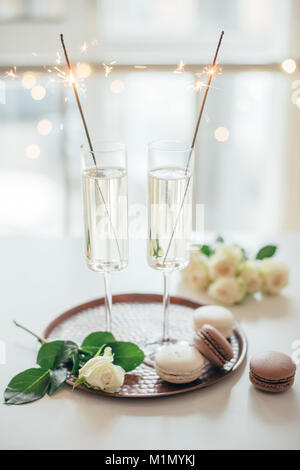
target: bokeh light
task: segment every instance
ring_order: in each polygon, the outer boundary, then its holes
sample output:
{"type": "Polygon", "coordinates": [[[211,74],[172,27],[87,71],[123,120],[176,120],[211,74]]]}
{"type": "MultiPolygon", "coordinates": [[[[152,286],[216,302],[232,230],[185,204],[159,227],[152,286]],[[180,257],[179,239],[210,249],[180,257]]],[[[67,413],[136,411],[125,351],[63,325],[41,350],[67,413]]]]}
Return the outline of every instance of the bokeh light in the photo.
{"type": "Polygon", "coordinates": [[[281,66],[284,71],[289,74],[293,73],[296,69],[297,66],[295,60],[293,59],[287,59],[282,62],[281,66]]]}
{"type": "Polygon", "coordinates": [[[225,127],[218,127],[215,131],[215,136],[216,140],[220,142],[224,142],[228,140],[229,136],[229,130],[225,127]]]}
{"type": "Polygon", "coordinates": [[[79,78],[87,78],[91,75],[92,71],[92,70],[91,66],[87,63],[85,62],[81,62],[83,63],[78,63],[76,67],[76,73],[79,78]]]}
{"type": "Polygon", "coordinates": [[[117,79],[117,80],[112,81],[110,87],[112,92],[117,94],[123,92],[125,88],[124,84],[122,80],[117,79]]]}
{"type": "Polygon", "coordinates": [[[22,84],[25,89],[31,89],[36,83],[36,75],[32,72],[25,72],[22,77],[22,84]]]}
{"type": "Polygon", "coordinates": [[[49,120],[45,119],[41,120],[40,120],[37,125],[37,129],[39,133],[39,134],[43,135],[47,135],[51,132],[52,128],[52,124],[49,120]]]}
{"type": "Polygon", "coordinates": [[[26,156],[31,159],[35,159],[39,157],[40,153],[40,147],[36,144],[30,144],[26,149],[26,156]]]}
{"type": "Polygon", "coordinates": [[[31,95],[34,100],[41,100],[45,97],[46,93],[46,89],[42,86],[39,85],[35,86],[31,89],[31,95]]]}

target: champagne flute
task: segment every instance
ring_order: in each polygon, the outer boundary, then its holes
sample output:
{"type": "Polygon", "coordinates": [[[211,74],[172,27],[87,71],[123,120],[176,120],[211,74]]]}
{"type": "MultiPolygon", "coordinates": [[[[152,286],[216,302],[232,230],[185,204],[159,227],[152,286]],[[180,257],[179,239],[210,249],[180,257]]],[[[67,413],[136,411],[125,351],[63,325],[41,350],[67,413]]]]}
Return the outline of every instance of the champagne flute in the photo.
{"type": "Polygon", "coordinates": [[[177,340],[169,337],[169,323],[170,299],[169,292],[170,276],[173,271],[183,269],[189,263],[189,244],[192,228],[192,177],[191,170],[193,149],[181,141],[160,141],[149,144],[149,155],[148,160],[149,164],[148,183],[148,264],[153,268],[162,272],[164,281],[163,308],[163,322],[162,337],[156,339],[146,346],[146,351],[151,359],[157,350],[163,345],[177,340]]]}
{"type": "Polygon", "coordinates": [[[82,176],[84,211],[84,218],[86,249],[86,259],[87,265],[91,270],[103,273],[105,290],[105,311],[106,331],[112,331],[112,309],[111,276],[112,272],[123,270],[128,265],[128,237],[127,182],[127,162],[125,145],[112,142],[96,143],[93,151],[83,151],[82,156],[83,169],[82,176]]]}

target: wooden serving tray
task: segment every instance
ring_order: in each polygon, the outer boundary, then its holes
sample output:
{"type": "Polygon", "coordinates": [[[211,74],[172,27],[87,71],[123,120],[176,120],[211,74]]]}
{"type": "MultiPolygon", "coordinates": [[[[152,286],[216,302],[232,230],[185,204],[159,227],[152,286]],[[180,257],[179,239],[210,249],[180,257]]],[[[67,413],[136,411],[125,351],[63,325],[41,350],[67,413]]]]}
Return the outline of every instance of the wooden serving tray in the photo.
{"type": "MultiPolygon", "coordinates": [[[[216,368],[206,362],[199,378],[191,383],[178,385],[165,382],[159,378],[154,369],[144,363],[132,372],[126,374],[125,382],[119,392],[114,394],[90,389],[82,385],[77,388],[101,396],[109,396],[117,398],[149,398],[170,396],[203,388],[225,379],[241,366],[246,356],[247,350],[247,341],[244,333],[236,322],[233,334],[230,339],[234,354],[234,358],[221,369],[216,368]]],[[[143,349],[143,344],[148,343],[161,335],[162,331],[162,296],[154,294],[121,294],[113,297],[113,306],[112,331],[116,339],[122,341],[131,341],[137,344],[143,349]]],[[[77,306],[57,317],[47,328],[44,333],[44,337],[52,340],[57,339],[74,340],[78,345],[91,332],[105,330],[105,316],[104,297],[96,300],[77,306]]],[[[181,341],[192,342],[194,333],[192,315],[194,310],[201,305],[179,297],[171,297],[170,312],[170,336],[181,341]]],[[[72,386],[75,378],[71,377],[66,382],[72,386]]]]}

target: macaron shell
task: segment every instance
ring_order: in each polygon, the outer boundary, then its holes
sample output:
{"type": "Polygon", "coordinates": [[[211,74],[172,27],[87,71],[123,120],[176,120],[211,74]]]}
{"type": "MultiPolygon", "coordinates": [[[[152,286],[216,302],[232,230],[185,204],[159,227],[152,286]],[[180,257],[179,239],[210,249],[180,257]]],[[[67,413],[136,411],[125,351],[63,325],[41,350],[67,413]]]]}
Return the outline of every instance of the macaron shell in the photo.
{"type": "Polygon", "coordinates": [[[250,370],[249,374],[250,380],[255,387],[263,391],[274,392],[282,392],[291,388],[293,384],[296,370],[296,366],[290,357],[284,353],[273,351],[264,351],[266,352],[259,353],[252,357],[250,364],[250,370]]]}
{"type": "Polygon", "coordinates": [[[251,372],[249,374],[250,382],[258,389],[262,391],[274,393],[278,393],[283,392],[288,390],[293,386],[294,382],[294,377],[293,377],[288,380],[284,382],[268,382],[261,379],[257,377],[251,372]]]}
{"type": "Polygon", "coordinates": [[[296,371],[296,366],[292,360],[289,356],[283,353],[274,351],[264,351],[266,352],[259,353],[253,356],[250,362],[250,370],[258,377],[265,379],[269,381],[281,381],[293,377],[296,371]]]}
{"type": "Polygon", "coordinates": [[[210,325],[204,325],[202,329],[199,334],[195,335],[194,340],[195,346],[201,353],[207,359],[218,367],[222,367],[229,361],[233,358],[233,353],[232,348],[230,344],[223,336],[218,330],[210,325]]]}
{"type": "Polygon", "coordinates": [[[196,347],[207,360],[213,364],[218,367],[223,367],[226,361],[216,352],[209,342],[208,342],[203,338],[199,336],[201,335],[196,335],[194,338],[194,342],[196,347]]]}
{"type": "Polygon", "coordinates": [[[203,358],[201,354],[197,350],[197,349],[187,344],[176,343],[164,346],[156,355],[155,359],[155,363],[160,369],[168,371],[172,374],[177,375],[177,374],[182,375],[182,373],[187,374],[196,370],[203,367],[203,358]]]}
{"type": "Polygon", "coordinates": [[[231,311],[225,307],[213,305],[209,305],[200,307],[194,311],[194,327],[197,334],[202,328],[206,324],[212,325],[226,338],[231,337],[233,330],[234,317],[231,311]]]}
{"type": "Polygon", "coordinates": [[[191,373],[187,375],[174,375],[167,372],[156,366],[156,371],[160,378],[165,381],[170,383],[179,384],[183,384],[192,382],[196,380],[201,374],[202,367],[192,373],[191,373]]]}
{"type": "Polygon", "coordinates": [[[163,347],[157,354],[155,360],[155,369],[160,378],[168,382],[173,383],[182,384],[191,382],[197,379],[201,374],[204,363],[203,357],[197,349],[186,344],[176,343],[178,344],[171,344],[163,347]]]}

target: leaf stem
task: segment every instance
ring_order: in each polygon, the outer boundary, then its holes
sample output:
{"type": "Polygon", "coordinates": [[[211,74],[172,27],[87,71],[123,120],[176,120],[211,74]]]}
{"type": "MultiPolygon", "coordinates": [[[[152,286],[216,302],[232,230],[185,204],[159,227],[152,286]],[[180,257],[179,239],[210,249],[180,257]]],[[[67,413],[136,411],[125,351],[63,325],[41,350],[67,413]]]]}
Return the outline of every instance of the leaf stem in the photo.
{"type": "Polygon", "coordinates": [[[39,336],[30,330],[25,327],[14,320],[13,319],[13,323],[18,327],[22,329],[30,334],[36,338],[42,344],[49,342],[44,338],[39,336]]]}

